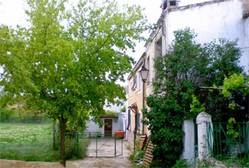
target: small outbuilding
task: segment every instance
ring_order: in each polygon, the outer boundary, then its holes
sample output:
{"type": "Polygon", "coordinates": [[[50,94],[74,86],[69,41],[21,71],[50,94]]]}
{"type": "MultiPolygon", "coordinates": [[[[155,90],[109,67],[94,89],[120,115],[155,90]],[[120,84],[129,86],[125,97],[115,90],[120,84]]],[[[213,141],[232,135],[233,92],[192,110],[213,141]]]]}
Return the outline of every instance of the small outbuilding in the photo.
{"type": "Polygon", "coordinates": [[[115,136],[114,135],[116,131],[123,131],[125,130],[124,126],[125,120],[125,115],[122,113],[115,112],[111,111],[106,111],[105,114],[101,115],[100,117],[101,121],[100,124],[95,122],[96,121],[91,120],[87,122],[85,133],[90,134],[98,134],[102,136],[109,137],[115,136]]]}

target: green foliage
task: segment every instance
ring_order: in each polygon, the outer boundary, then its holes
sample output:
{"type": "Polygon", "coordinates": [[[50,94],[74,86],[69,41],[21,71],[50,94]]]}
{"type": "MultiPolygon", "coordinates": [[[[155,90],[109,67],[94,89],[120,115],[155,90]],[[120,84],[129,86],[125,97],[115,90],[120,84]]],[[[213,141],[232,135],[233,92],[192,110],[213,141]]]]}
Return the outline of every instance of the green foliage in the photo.
{"type": "Polygon", "coordinates": [[[190,106],[190,112],[193,113],[194,116],[196,116],[201,112],[205,112],[206,111],[204,105],[200,103],[200,102],[195,95],[192,95],[192,104],[190,106]]]}
{"type": "Polygon", "coordinates": [[[3,121],[7,121],[11,118],[15,116],[15,112],[11,110],[9,110],[5,108],[0,108],[0,121],[2,122],[3,121]]]}
{"type": "Polygon", "coordinates": [[[240,109],[241,105],[240,104],[236,102],[236,97],[235,99],[234,95],[239,94],[240,94],[246,98],[249,94],[249,77],[241,73],[242,74],[233,74],[230,76],[225,78],[224,82],[223,83],[222,90],[221,94],[230,101],[228,107],[229,109],[234,111],[238,109],[240,109]]]}
{"type": "Polygon", "coordinates": [[[187,160],[177,160],[176,163],[172,168],[190,168],[190,167],[186,161],[187,160]]]}
{"type": "Polygon", "coordinates": [[[86,155],[87,149],[88,143],[89,145],[89,141],[88,139],[84,139],[78,140],[73,137],[66,137],[65,148],[66,146],[66,156],[65,156],[67,160],[70,159],[81,159],[85,157],[86,155]]]}
{"type": "Polygon", "coordinates": [[[239,132],[235,130],[235,126],[236,122],[235,118],[231,117],[228,121],[227,126],[227,131],[226,133],[232,142],[236,142],[236,140],[239,136],[239,132]]]}
{"type": "Polygon", "coordinates": [[[188,29],[175,31],[175,39],[172,44],[168,53],[162,57],[158,57],[155,63],[156,73],[156,79],[154,83],[154,94],[147,98],[147,103],[150,108],[150,112],[146,112],[147,123],[151,132],[151,138],[152,142],[155,146],[153,153],[153,166],[164,167],[166,168],[174,166],[182,153],[182,141],[183,137],[182,124],[185,119],[194,119],[198,113],[204,110],[214,116],[214,120],[226,119],[228,111],[228,101],[220,93],[219,87],[215,86],[221,86],[226,76],[229,76],[235,73],[242,73],[242,68],[237,64],[240,57],[240,50],[236,47],[236,43],[223,40],[216,41],[201,45],[197,43],[195,39],[196,35],[188,29]]]}
{"type": "MultiPolygon", "coordinates": [[[[58,148],[55,150],[52,149],[52,127],[51,123],[28,124],[20,123],[16,124],[12,123],[0,123],[0,147],[1,148],[0,155],[0,159],[22,160],[29,161],[59,161],[58,148]]],[[[76,143],[74,138],[67,137],[65,145],[66,147],[66,159],[80,159],[85,158],[88,144],[88,139],[81,139],[76,143]]]]}
{"type": "Polygon", "coordinates": [[[48,122],[51,120],[43,114],[32,112],[34,111],[27,111],[15,109],[7,108],[0,108],[0,122],[17,123],[37,123],[48,122]]]}
{"type": "MultiPolygon", "coordinates": [[[[62,137],[67,127],[71,130],[76,130],[84,127],[90,115],[97,120],[104,111],[103,107],[107,103],[119,103],[121,99],[125,99],[125,93],[123,87],[116,82],[124,80],[124,76],[131,68],[132,59],[127,54],[127,49],[134,49],[135,41],[141,39],[141,34],[146,28],[145,20],[140,7],[132,6],[133,7],[125,6],[121,9],[115,0],[100,2],[96,0],[80,0],[76,6],[67,11],[65,7],[67,4],[65,0],[27,0],[28,6],[27,14],[29,27],[25,28],[18,27],[15,29],[5,26],[0,26],[0,56],[1,54],[0,65],[5,70],[1,73],[0,84],[3,88],[4,94],[13,99],[24,100],[27,107],[46,113],[51,119],[56,119],[60,122],[62,137]]],[[[63,151],[63,141],[61,147],[63,151]]]]}
{"type": "Polygon", "coordinates": [[[138,163],[142,161],[144,155],[144,151],[140,150],[136,150],[136,151],[132,153],[129,157],[130,160],[135,163],[138,163]]]}
{"type": "Polygon", "coordinates": [[[127,107],[123,106],[120,111],[125,113],[126,112],[126,108],[127,107]]]}
{"type": "Polygon", "coordinates": [[[34,161],[58,161],[59,159],[58,151],[52,150],[52,143],[51,124],[25,124],[17,123],[19,124],[9,123],[1,123],[0,126],[0,158],[3,159],[17,160],[34,161]]]}
{"type": "Polygon", "coordinates": [[[45,0],[39,1],[29,0],[28,3],[30,8],[27,12],[29,19],[30,26],[28,29],[20,28],[13,30],[5,26],[0,27],[1,38],[3,38],[0,51],[3,58],[0,63],[4,69],[3,78],[1,78],[0,85],[4,87],[5,94],[24,96],[29,98],[28,101],[32,108],[37,108],[48,113],[51,118],[64,118],[73,122],[75,121],[75,127],[83,125],[89,114],[97,118],[103,110],[103,107],[106,102],[113,103],[117,103],[117,98],[121,99],[125,98],[124,89],[119,85],[115,83],[119,80],[124,80],[124,75],[131,67],[131,58],[126,54],[126,50],[134,47],[134,40],[140,39],[140,34],[145,28],[143,18],[140,7],[125,7],[120,11],[116,2],[103,2],[102,6],[97,5],[97,1],[80,1],[78,5],[71,11],[65,11],[65,1],[45,0]]]}
{"type": "Polygon", "coordinates": [[[243,153],[241,154],[240,155],[240,156],[236,158],[237,159],[230,157],[232,156],[224,156],[218,159],[221,161],[228,167],[241,167],[245,168],[249,167],[249,153],[243,153]]]}
{"type": "Polygon", "coordinates": [[[215,167],[213,166],[207,161],[198,161],[197,164],[197,168],[210,168],[215,167]]]}
{"type": "Polygon", "coordinates": [[[244,94],[249,94],[249,78],[246,78],[245,75],[241,74],[233,74],[227,78],[225,78],[222,88],[222,93],[224,96],[225,97],[231,97],[232,95],[231,90],[239,90],[244,94]]]}
{"type": "Polygon", "coordinates": [[[112,117],[118,117],[119,113],[113,111],[107,110],[104,112],[105,113],[100,116],[103,117],[107,117],[105,118],[112,117]]]}

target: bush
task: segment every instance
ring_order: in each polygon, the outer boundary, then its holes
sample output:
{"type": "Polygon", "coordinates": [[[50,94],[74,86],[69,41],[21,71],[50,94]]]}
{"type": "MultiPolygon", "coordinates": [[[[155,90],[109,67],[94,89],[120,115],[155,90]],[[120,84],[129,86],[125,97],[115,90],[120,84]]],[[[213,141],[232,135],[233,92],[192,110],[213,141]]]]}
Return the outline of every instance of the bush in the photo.
{"type": "Polygon", "coordinates": [[[180,160],[176,161],[176,164],[171,168],[190,168],[190,167],[186,161],[187,160],[180,160]]]}
{"type": "Polygon", "coordinates": [[[142,164],[141,164],[143,159],[144,153],[145,152],[139,149],[136,150],[136,151],[132,153],[129,157],[129,159],[132,163],[134,168],[143,168],[142,164]]]}
{"type": "MultiPolygon", "coordinates": [[[[236,47],[236,43],[224,40],[214,41],[201,46],[195,39],[196,35],[188,29],[175,31],[175,39],[172,44],[168,53],[162,57],[158,57],[155,61],[156,77],[153,86],[154,91],[152,95],[147,98],[147,104],[149,108],[148,112],[145,110],[146,123],[151,131],[151,141],[155,146],[153,150],[153,165],[164,168],[170,168],[175,165],[176,161],[180,159],[183,147],[182,141],[184,134],[182,126],[184,120],[196,118],[197,114],[205,109],[205,111],[212,115],[215,121],[226,121],[228,117],[235,116],[246,119],[246,113],[248,102],[239,93],[232,97],[233,100],[245,100],[237,103],[243,108],[232,111],[228,108],[229,99],[222,96],[219,87],[213,87],[223,85],[224,77],[233,74],[238,74],[242,72],[242,68],[237,64],[241,55],[240,49],[236,47]]],[[[229,84],[226,88],[231,88],[229,84]]],[[[237,82],[235,86],[237,87],[237,82]]]]}
{"type": "Polygon", "coordinates": [[[9,110],[5,108],[0,108],[0,120],[1,122],[10,120],[10,118],[15,116],[15,112],[11,110],[9,110]]]}
{"type": "Polygon", "coordinates": [[[19,123],[40,123],[47,122],[50,120],[42,114],[38,114],[34,112],[27,111],[23,111],[13,110],[6,108],[0,108],[0,122],[4,122],[19,123]]]}
{"type": "Polygon", "coordinates": [[[76,136],[66,136],[65,143],[65,156],[67,160],[74,159],[81,159],[85,157],[86,156],[86,152],[89,141],[86,139],[78,139],[78,137],[76,136]]]}

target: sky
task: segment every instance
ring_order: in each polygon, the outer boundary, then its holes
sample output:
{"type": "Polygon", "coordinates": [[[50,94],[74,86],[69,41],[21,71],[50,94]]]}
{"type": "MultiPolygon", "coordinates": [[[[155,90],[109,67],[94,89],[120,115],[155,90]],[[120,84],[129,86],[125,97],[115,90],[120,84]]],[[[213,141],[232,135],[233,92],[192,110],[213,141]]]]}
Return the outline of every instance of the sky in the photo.
{"type": "MultiPolygon", "coordinates": [[[[25,11],[26,5],[25,0],[0,0],[0,24],[6,24],[4,25],[14,26],[18,25],[25,26],[26,22],[25,15],[25,11]]],[[[156,23],[161,13],[160,4],[161,4],[161,0],[116,0],[121,4],[125,3],[132,4],[136,4],[142,6],[145,10],[144,12],[148,19],[149,23],[156,23]]],[[[137,43],[137,45],[135,49],[135,53],[131,53],[131,56],[137,61],[145,50],[144,46],[144,42],[139,42],[141,43],[137,43]]],[[[71,1],[76,1],[74,0],[68,0],[71,1]]]]}

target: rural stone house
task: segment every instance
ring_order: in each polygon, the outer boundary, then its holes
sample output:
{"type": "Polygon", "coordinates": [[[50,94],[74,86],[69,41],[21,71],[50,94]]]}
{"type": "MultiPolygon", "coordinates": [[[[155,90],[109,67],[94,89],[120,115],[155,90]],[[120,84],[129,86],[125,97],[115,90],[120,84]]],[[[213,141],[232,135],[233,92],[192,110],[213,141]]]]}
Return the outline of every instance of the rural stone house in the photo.
{"type": "MultiPolygon", "coordinates": [[[[128,100],[128,107],[136,105],[139,114],[137,119],[138,133],[142,133],[141,128],[143,127],[142,120],[143,94],[142,81],[139,72],[143,65],[150,71],[145,85],[145,92],[146,96],[150,95],[153,91],[152,87],[152,83],[155,76],[154,63],[154,59],[159,56],[165,55],[169,49],[169,47],[173,40],[175,31],[186,28],[189,28],[197,34],[197,39],[201,44],[221,38],[229,40],[237,41],[238,45],[242,52],[240,63],[244,68],[245,72],[249,73],[249,0],[164,0],[161,6],[162,10],[162,14],[157,23],[157,28],[151,34],[145,46],[146,50],[142,55],[130,74],[128,78],[127,94],[128,100]]],[[[194,146],[194,131],[193,124],[186,121],[184,126],[184,130],[188,130],[188,134],[186,134],[184,142],[189,144],[187,146],[194,146]]],[[[135,125],[135,114],[130,110],[127,111],[128,119],[127,128],[131,141],[135,125]]],[[[190,147],[190,149],[185,149],[183,155],[184,158],[191,160],[194,156],[194,149],[190,147]]],[[[148,135],[149,132],[145,125],[144,133],[148,135]]]]}

